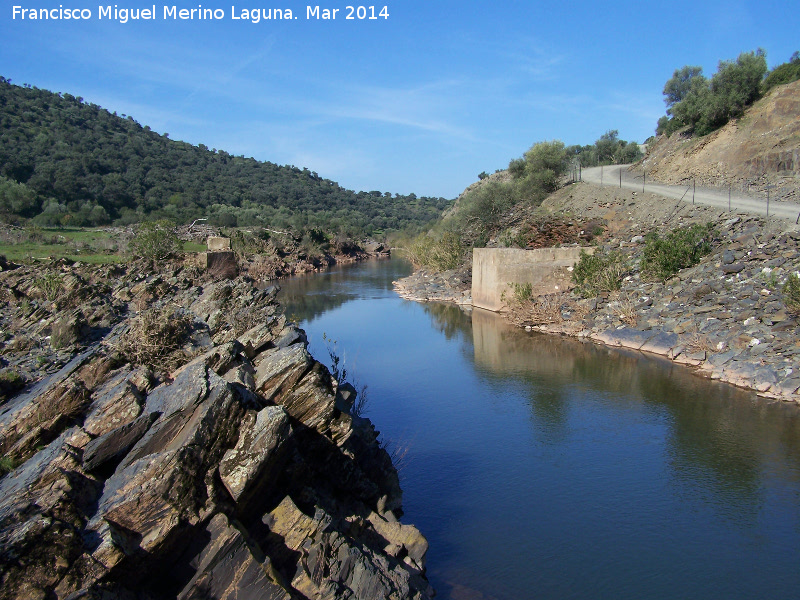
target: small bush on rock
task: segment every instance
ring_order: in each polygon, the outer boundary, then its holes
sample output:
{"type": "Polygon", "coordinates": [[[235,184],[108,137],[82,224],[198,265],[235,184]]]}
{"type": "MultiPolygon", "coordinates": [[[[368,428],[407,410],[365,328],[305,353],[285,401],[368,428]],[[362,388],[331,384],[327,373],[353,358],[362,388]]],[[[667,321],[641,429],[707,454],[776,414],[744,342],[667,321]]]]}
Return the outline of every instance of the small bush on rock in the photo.
{"type": "Polygon", "coordinates": [[[64,279],[61,274],[53,271],[45,273],[36,279],[36,284],[39,289],[46,300],[54,302],[58,300],[62,294],[63,290],[64,279]]]}
{"type": "Polygon", "coordinates": [[[582,249],[578,263],[575,265],[572,275],[572,280],[576,285],[579,293],[585,297],[594,297],[601,293],[615,291],[620,289],[623,278],[629,269],[626,259],[620,252],[612,251],[598,251],[591,255],[582,249]]]}
{"type": "MultiPolygon", "coordinates": [[[[512,291],[513,297],[516,302],[521,303],[530,302],[533,298],[533,289],[531,283],[519,284],[521,283],[511,283],[509,285],[512,291]]],[[[505,296],[505,292],[503,292],[503,296],[505,296]]]]}
{"type": "Polygon", "coordinates": [[[155,262],[166,259],[181,251],[181,244],[174,230],[174,226],[168,221],[145,222],[140,224],[134,237],[129,244],[129,252],[136,257],[145,258],[155,262]]]}
{"type": "Polygon", "coordinates": [[[8,473],[14,470],[16,466],[16,461],[14,461],[12,457],[10,457],[3,455],[5,456],[0,457],[0,477],[4,476],[8,473]]]}
{"type": "Polygon", "coordinates": [[[796,272],[790,274],[782,288],[783,300],[785,305],[790,312],[796,315],[800,315],[800,275],[796,272]]]}
{"type": "Polygon", "coordinates": [[[122,336],[115,349],[130,363],[172,370],[186,358],[180,350],[192,330],[192,320],[190,316],[174,307],[147,309],[131,319],[128,332],[122,336]]]}
{"type": "Polygon", "coordinates": [[[15,370],[9,368],[0,370],[0,403],[11,397],[24,387],[25,381],[23,377],[15,370]]]}
{"type": "Polygon", "coordinates": [[[648,279],[665,281],[676,274],[679,270],[693,266],[712,251],[712,240],[714,236],[713,225],[709,223],[705,225],[695,224],[689,227],[677,229],[662,238],[656,232],[652,232],[645,237],[646,242],[641,263],[641,270],[644,277],[648,279]]]}

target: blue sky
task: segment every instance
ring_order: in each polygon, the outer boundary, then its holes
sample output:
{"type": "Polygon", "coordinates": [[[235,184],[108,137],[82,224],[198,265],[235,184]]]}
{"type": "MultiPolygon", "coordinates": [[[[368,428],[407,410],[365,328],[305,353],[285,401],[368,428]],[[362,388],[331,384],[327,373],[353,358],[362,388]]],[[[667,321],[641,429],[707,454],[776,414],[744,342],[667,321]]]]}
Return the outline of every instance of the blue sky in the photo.
{"type": "MultiPolygon", "coordinates": [[[[709,77],[720,59],[735,59],[740,52],[765,48],[770,68],[787,60],[800,46],[800,12],[795,1],[728,1],[655,3],[626,1],[552,3],[512,1],[484,2],[436,0],[375,3],[376,13],[387,5],[388,19],[346,20],[348,2],[320,4],[320,8],[340,8],[336,20],[306,20],[306,5],[288,0],[258,0],[155,3],[157,20],[124,22],[98,18],[98,0],[7,0],[0,11],[0,74],[16,83],[77,95],[177,139],[273,162],[306,167],[351,189],[455,197],[482,172],[503,168],[537,141],[559,139],[568,144],[590,144],[608,129],[618,129],[623,139],[645,141],[664,112],[661,90],[675,69],[687,64],[702,66],[709,77]],[[11,19],[14,4],[25,9],[79,8],[91,11],[91,19],[38,21],[11,19]],[[163,20],[163,6],[191,9],[200,7],[224,10],[223,20],[163,20]],[[296,20],[250,22],[230,18],[254,7],[292,9],[296,20]]],[[[117,8],[152,8],[153,2],[117,0],[117,8]]]]}

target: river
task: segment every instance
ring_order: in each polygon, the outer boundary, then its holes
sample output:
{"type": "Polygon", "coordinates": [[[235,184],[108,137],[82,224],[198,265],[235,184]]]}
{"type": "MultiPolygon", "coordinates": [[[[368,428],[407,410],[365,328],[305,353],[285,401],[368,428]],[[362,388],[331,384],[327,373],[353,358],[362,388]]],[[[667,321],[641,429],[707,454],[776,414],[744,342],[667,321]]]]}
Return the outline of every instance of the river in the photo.
{"type": "Polygon", "coordinates": [[[661,358],[511,328],[494,314],[476,310],[471,315],[452,305],[414,303],[397,297],[390,282],[412,272],[408,263],[393,259],[337,268],[321,274],[282,281],[280,299],[309,335],[311,354],[329,365],[328,348],[338,355],[357,387],[368,386],[366,412],[397,461],[404,493],[404,522],[415,524],[429,538],[428,575],[440,598],[457,600],[584,599],[677,599],[798,598],[800,587],[800,408],[757,398],[755,394],[699,377],[661,358]]]}

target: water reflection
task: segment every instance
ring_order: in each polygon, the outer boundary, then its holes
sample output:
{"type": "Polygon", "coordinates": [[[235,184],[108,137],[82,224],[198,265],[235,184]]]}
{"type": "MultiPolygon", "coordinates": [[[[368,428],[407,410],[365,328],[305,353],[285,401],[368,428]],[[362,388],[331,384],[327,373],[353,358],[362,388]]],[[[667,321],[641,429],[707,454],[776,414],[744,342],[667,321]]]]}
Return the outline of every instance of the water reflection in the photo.
{"type": "MultiPolygon", "coordinates": [[[[800,466],[800,412],[794,406],[757,398],[754,393],[705,379],[663,358],[625,350],[607,348],[586,342],[533,333],[509,326],[496,314],[478,309],[472,312],[471,319],[455,306],[425,305],[425,311],[434,318],[436,328],[450,339],[458,333],[466,337],[470,330],[476,370],[495,390],[507,388],[509,378],[524,384],[532,414],[532,424],[543,432],[550,443],[557,443],[565,437],[570,402],[575,400],[575,387],[584,387],[603,394],[609,402],[625,406],[635,401],[666,410],[668,422],[668,441],[673,476],[683,479],[697,479],[699,470],[704,472],[715,490],[710,499],[731,509],[730,502],[736,503],[733,512],[740,517],[755,518],[762,503],[762,472],[764,457],[778,457],[800,466]]],[[[787,474],[797,484],[800,470],[792,469],[787,474]]]]}
{"type": "Polygon", "coordinates": [[[471,341],[471,325],[467,314],[465,310],[456,305],[440,303],[426,303],[422,305],[423,310],[431,317],[431,324],[434,329],[444,335],[447,340],[450,341],[456,338],[466,341],[471,341]]]}
{"type": "Polygon", "coordinates": [[[392,261],[286,282],[283,289],[294,302],[286,311],[298,313],[313,340],[326,331],[358,360],[359,377],[371,390],[370,416],[389,439],[413,441],[402,476],[406,514],[431,540],[427,570],[441,598],[700,598],[795,597],[800,583],[800,544],[800,412],[796,406],[765,401],[748,392],[706,380],[663,359],[564,338],[532,334],[507,325],[491,312],[462,310],[455,306],[405,302],[391,292],[391,282],[410,268],[392,261]]]}
{"type": "Polygon", "coordinates": [[[356,299],[379,298],[392,293],[392,282],[411,273],[412,268],[409,263],[399,260],[376,259],[365,262],[340,266],[312,275],[292,277],[279,282],[281,289],[279,300],[286,309],[287,315],[299,321],[313,321],[321,315],[356,299]]]}

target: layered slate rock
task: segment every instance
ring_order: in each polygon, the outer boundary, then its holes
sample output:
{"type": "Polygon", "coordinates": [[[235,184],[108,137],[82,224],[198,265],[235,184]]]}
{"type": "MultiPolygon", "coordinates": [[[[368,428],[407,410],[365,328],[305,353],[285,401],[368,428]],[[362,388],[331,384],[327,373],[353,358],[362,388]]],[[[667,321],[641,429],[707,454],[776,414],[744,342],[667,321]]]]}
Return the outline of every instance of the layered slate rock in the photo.
{"type": "MultiPolygon", "coordinates": [[[[237,326],[225,323],[226,315],[241,314],[239,304],[273,298],[274,291],[239,294],[240,282],[215,283],[202,291],[186,289],[186,297],[208,321],[207,331],[218,343],[199,348],[195,358],[158,382],[149,369],[119,363],[119,357],[97,346],[54,376],[0,408],[0,445],[21,464],[0,480],[0,598],[166,599],[251,598],[284,600],[301,598],[424,599],[433,595],[424,576],[425,540],[413,526],[397,523],[402,496],[396,471],[370,422],[347,414],[350,402],[336,401],[338,384],[308,352],[305,334],[279,317],[270,317],[235,336],[237,326]],[[53,405],[69,407],[65,413],[44,410],[53,405]]],[[[141,280],[139,293],[165,285],[163,279],[141,280]]]]}
{"type": "Polygon", "coordinates": [[[270,486],[276,480],[285,464],[289,438],[292,434],[289,416],[282,406],[269,406],[257,413],[249,413],[243,421],[238,441],[235,447],[225,452],[219,466],[220,478],[233,499],[239,504],[241,511],[246,511],[249,499],[260,496],[263,487],[270,486]]]}
{"type": "MultiPolygon", "coordinates": [[[[404,542],[408,543],[412,551],[423,550],[416,557],[423,563],[427,542],[415,546],[411,531],[400,532],[400,527],[383,529],[384,534],[400,534],[388,539],[373,527],[372,520],[381,519],[372,513],[372,519],[350,518],[345,527],[339,526],[324,512],[318,511],[311,517],[303,513],[288,496],[264,518],[272,536],[264,544],[268,548],[282,539],[284,548],[301,554],[302,558],[295,571],[290,574],[292,587],[308,598],[332,599],[346,597],[370,599],[414,597],[423,598],[432,593],[413,560],[397,560],[405,549],[404,542]],[[352,544],[348,543],[354,533],[362,543],[352,544]],[[374,552],[380,545],[385,545],[383,552],[374,552]],[[387,548],[396,552],[385,552],[387,548]]],[[[279,560],[287,555],[276,549],[275,553],[279,560]]]]}
{"type": "Polygon", "coordinates": [[[225,515],[219,514],[212,518],[205,529],[210,540],[193,562],[196,569],[196,573],[178,595],[178,600],[188,600],[206,598],[237,598],[237,600],[291,600],[292,597],[284,585],[278,583],[276,573],[269,558],[265,555],[256,556],[251,550],[242,531],[231,525],[225,515]]]}

